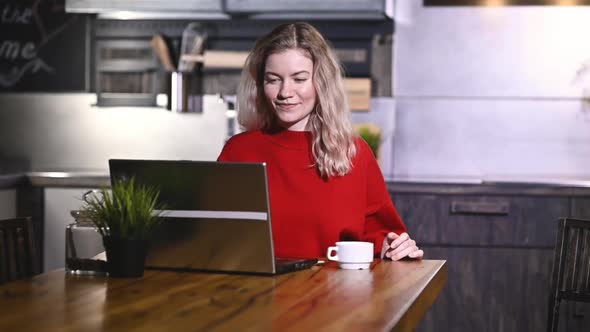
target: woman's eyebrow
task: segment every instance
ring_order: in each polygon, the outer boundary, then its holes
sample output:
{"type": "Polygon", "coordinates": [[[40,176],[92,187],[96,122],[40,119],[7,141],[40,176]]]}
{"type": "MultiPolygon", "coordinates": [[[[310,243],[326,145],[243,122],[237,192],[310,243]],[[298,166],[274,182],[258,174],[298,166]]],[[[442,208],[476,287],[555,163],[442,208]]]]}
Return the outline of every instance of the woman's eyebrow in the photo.
{"type": "MultiPolygon", "coordinates": [[[[302,74],[309,74],[309,71],[305,70],[301,70],[301,71],[296,72],[290,75],[291,76],[296,76],[302,74]]],[[[266,70],[265,75],[272,75],[280,77],[282,76],[278,74],[271,71],[267,71],[266,70]]]]}
{"type": "Polygon", "coordinates": [[[303,70],[296,72],[290,75],[292,76],[296,76],[300,74],[308,74],[310,73],[306,70],[303,70]]]}

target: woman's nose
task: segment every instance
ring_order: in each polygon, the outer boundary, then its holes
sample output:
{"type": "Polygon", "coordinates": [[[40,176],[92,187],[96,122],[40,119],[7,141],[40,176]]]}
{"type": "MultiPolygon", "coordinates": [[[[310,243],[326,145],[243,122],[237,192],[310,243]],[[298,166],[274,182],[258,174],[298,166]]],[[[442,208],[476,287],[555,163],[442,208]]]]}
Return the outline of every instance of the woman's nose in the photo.
{"type": "Polygon", "coordinates": [[[277,96],[281,99],[287,99],[291,97],[292,97],[293,93],[291,87],[289,83],[283,83],[279,91],[279,96],[277,96]]]}

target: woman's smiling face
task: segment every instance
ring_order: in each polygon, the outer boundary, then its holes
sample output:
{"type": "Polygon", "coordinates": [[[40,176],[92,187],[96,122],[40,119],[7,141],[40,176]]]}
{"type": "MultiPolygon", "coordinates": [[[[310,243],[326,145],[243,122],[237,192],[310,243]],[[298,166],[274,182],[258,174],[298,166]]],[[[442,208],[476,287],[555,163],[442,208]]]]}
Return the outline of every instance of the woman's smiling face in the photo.
{"type": "Polygon", "coordinates": [[[268,56],[265,66],[264,83],[264,93],[268,102],[273,108],[278,120],[280,126],[286,129],[296,131],[305,131],[310,115],[316,104],[316,93],[313,81],[313,63],[307,51],[299,49],[290,49],[279,53],[274,53],[268,56]]]}

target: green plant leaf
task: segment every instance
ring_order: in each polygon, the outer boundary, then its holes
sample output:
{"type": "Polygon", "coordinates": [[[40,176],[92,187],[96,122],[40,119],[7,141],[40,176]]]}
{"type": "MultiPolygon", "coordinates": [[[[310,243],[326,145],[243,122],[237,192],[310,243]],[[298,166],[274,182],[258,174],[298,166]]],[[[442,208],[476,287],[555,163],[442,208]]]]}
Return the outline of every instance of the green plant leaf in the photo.
{"type": "Polygon", "coordinates": [[[99,195],[88,195],[82,208],[86,213],[90,221],[95,225],[102,236],[110,236],[114,238],[127,239],[145,239],[149,237],[161,220],[161,210],[165,210],[165,205],[159,202],[159,189],[136,183],[134,178],[126,180],[119,180],[114,183],[110,191],[104,188],[98,192],[99,195]]]}
{"type": "Polygon", "coordinates": [[[377,157],[380,144],[381,144],[381,134],[378,132],[374,132],[369,129],[371,128],[365,127],[361,127],[358,131],[359,136],[365,140],[371,149],[376,158],[377,157]]]}

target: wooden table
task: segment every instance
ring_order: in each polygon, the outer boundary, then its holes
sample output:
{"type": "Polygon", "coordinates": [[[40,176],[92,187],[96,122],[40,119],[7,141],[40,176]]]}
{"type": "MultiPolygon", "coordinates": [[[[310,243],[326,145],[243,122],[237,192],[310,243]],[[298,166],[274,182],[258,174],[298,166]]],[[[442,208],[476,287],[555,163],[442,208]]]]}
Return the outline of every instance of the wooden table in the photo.
{"type": "Polygon", "coordinates": [[[317,266],[307,270],[275,276],[261,276],[148,270],[142,279],[122,279],[65,275],[62,269],[24,280],[0,286],[0,331],[268,331],[381,331],[385,330],[412,331],[444,287],[447,277],[446,261],[425,260],[398,262],[376,261],[370,270],[340,270],[332,261],[323,267],[317,266]]]}

